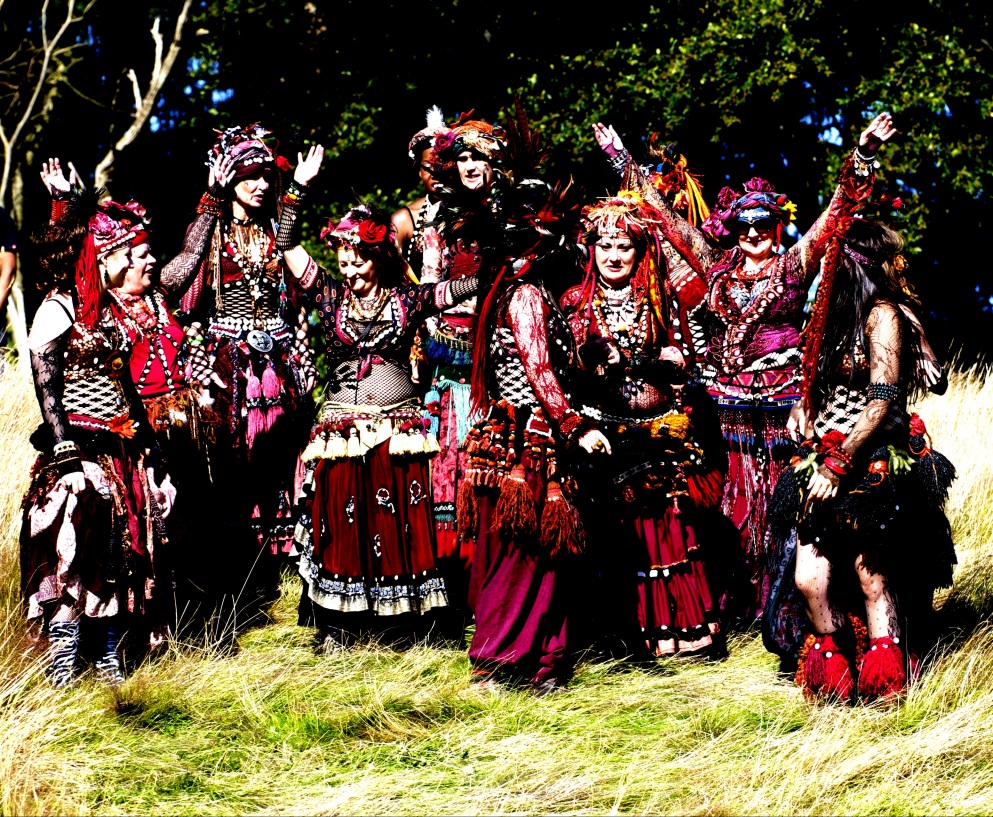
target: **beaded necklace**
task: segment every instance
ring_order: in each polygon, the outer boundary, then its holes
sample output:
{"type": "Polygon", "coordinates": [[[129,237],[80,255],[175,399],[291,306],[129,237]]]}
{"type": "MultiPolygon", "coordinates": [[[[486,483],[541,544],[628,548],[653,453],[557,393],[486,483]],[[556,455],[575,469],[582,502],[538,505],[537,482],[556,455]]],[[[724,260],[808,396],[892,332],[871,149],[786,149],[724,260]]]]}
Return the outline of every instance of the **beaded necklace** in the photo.
{"type": "Polygon", "coordinates": [[[619,290],[607,290],[598,284],[593,300],[593,313],[598,334],[616,341],[621,348],[626,350],[641,349],[647,339],[649,328],[647,319],[646,298],[636,302],[631,296],[631,284],[619,290]]]}
{"type": "Polygon", "coordinates": [[[232,217],[230,226],[225,229],[221,252],[223,256],[231,260],[241,269],[252,298],[252,316],[253,328],[246,337],[246,341],[252,348],[264,353],[270,352],[274,344],[272,337],[263,329],[265,325],[260,302],[263,296],[262,283],[265,278],[268,265],[278,259],[279,253],[275,246],[275,242],[268,236],[260,225],[250,220],[243,220],[232,217]]]}

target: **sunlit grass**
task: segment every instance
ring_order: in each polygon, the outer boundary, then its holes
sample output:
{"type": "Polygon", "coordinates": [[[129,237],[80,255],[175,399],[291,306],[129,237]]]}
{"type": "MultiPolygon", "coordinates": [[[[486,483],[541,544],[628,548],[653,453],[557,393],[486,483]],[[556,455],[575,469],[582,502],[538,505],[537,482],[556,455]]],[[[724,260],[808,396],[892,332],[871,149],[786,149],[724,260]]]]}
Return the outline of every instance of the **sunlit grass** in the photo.
{"type": "Polygon", "coordinates": [[[51,690],[24,635],[16,564],[21,499],[32,457],[26,440],[38,417],[28,381],[8,372],[0,381],[0,421],[3,539],[0,545],[0,658],[4,670],[0,687],[0,814],[500,814],[504,813],[859,814],[972,814],[993,812],[993,632],[984,621],[993,604],[993,570],[989,567],[993,521],[993,468],[987,454],[993,395],[982,371],[955,373],[948,394],[920,406],[936,446],[957,464],[960,476],[949,503],[960,559],[955,588],[939,597],[963,635],[945,648],[899,706],[850,708],[807,704],[798,690],[776,674],[777,662],[751,633],[733,639],[726,662],[674,660],[649,670],[602,663],[581,663],[568,692],[541,698],[519,691],[490,692],[472,687],[464,652],[421,645],[401,652],[373,645],[334,655],[316,655],[310,633],[296,626],[297,583],[287,578],[271,624],[240,635],[236,653],[194,643],[172,643],[166,654],[137,668],[120,689],[103,688],[87,678],[71,691],[51,690]]]}

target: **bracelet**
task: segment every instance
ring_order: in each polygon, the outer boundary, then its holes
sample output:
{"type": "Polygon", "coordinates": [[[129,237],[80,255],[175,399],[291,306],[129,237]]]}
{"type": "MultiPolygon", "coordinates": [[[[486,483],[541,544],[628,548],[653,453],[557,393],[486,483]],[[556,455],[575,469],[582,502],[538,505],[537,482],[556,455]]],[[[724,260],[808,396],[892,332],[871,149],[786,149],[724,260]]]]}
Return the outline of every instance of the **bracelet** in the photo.
{"type": "Polygon", "coordinates": [[[873,170],[875,163],[875,154],[871,154],[867,156],[861,153],[860,149],[857,146],[853,154],[854,166],[854,171],[857,176],[868,176],[873,170]]]}
{"type": "Polygon", "coordinates": [[[835,458],[833,454],[827,456],[822,464],[829,470],[839,476],[846,476],[849,472],[850,468],[849,465],[835,458]]]}
{"type": "Polygon", "coordinates": [[[883,400],[888,401],[896,399],[899,394],[899,389],[896,385],[885,383],[870,383],[866,389],[867,395],[869,400],[883,400]]]}
{"type": "Polygon", "coordinates": [[[623,172],[629,158],[630,158],[630,152],[625,148],[613,156],[608,157],[608,161],[613,169],[619,174],[623,172]]]}
{"type": "Polygon", "coordinates": [[[208,214],[219,218],[221,214],[221,200],[208,192],[204,192],[196,209],[197,214],[208,214]]]}
{"type": "Polygon", "coordinates": [[[57,456],[66,452],[71,452],[75,455],[79,456],[79,449],[77,443],[72,440],[66,440],[56,443],[53,447],[53,453],[57,456]]]}
{"type": "Polygon", "coordinates": [[[300,201],[305,198],[308,192],[307,187],[300,184],[293,179],[289,184],[284,194],[283,199],[292,202],[300,201]]]}
{"type": "Polygon", "coordinates": [[[568,437],[583,424],[584,418],[576,412],[570,409],[563,416],[559,421],[559,431],[564,437],[568,437]]]}

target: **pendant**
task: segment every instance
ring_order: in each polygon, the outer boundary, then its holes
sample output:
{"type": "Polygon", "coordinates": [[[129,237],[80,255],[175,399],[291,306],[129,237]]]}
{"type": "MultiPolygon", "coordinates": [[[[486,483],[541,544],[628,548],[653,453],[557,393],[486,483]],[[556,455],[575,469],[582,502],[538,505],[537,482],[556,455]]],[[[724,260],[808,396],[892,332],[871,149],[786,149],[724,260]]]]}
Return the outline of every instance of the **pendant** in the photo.
{"type": "Polygon", "coordinates": [[[262,353],[267,353],[271,351],[274,345],[273,338],[266,332],[262,330],[254,329],[247,332],[246,339],[246,343],[252,348],[262,353]]]}

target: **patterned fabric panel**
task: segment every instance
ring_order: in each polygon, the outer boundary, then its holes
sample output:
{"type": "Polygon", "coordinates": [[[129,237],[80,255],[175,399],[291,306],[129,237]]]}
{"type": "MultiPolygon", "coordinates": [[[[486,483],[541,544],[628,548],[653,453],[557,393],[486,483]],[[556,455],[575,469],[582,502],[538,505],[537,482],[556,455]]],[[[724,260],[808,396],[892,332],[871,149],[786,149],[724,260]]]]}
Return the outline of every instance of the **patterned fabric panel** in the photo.
{"type": "Polygon", "coordinates": [[[518,351],[511,327],[496,327],[491,344],[491,352],[495,379],[499,398],[505,399],[515,406],[538,405],[538,401],[527,378],[518,351]]]}
{"type": "Polygon", "coordinates": [[[128,411],[128,403],[120,386],[117,382],[105,377],[96,377],[91,379],[77,380],[66,380],[63,403],[67,413],[83,415],[109,421],[128,411]]]}

